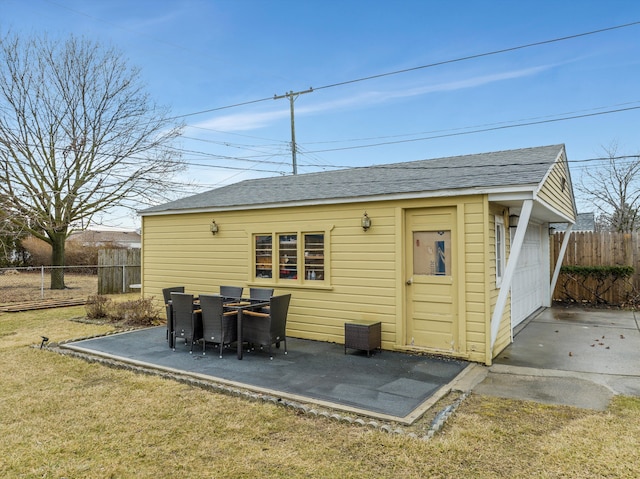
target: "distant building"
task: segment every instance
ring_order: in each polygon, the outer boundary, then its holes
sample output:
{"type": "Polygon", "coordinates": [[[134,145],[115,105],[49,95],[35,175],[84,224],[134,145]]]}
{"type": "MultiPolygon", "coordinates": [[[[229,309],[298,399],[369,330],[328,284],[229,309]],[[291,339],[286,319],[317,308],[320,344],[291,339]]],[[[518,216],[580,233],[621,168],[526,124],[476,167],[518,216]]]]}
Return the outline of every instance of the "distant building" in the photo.
{"type": "MultiPolygon", "coordinates": [[[[572,229],[573,232],[596,232],[596,227],[595,216],[594,212],[589,212],[585,213],[578,213],[576,217],[576,222],[572,229]]],[[[566,223],[551,223],[549,227],[555,229],[555,232],[562,232],[566,231],[567,225],[566,223]]]]}
{"type": "Polygon", "coordinates": [[[113,246],[131,249],[139,249],[141,246],[141,236],[139,232],[132,230],[106,228],[104,229],[88,229],[74,233],[69,237],[69,241],[74,241],[79,242],[85,246],[113,246]]]}

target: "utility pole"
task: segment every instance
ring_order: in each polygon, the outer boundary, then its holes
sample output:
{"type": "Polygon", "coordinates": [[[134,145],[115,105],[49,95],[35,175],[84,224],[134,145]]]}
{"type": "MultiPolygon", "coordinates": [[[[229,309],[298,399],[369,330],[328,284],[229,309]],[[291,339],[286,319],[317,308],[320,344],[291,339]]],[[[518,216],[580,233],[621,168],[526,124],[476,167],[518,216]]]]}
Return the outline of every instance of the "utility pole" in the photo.
{"type": "Polygon", "coordinates": [[[290,104],[291,132],[291,141],[292,159],[292,163],[293,175],[297,175],[296,145],[295,138],[295,131],[294,108],[294,102],[299,95],[313,92],[313,88],[310,87],[308,90],[295,92],[291,91],[283,95],[274,95],[274,100],[285,98],[289,98],[290,104]]]}

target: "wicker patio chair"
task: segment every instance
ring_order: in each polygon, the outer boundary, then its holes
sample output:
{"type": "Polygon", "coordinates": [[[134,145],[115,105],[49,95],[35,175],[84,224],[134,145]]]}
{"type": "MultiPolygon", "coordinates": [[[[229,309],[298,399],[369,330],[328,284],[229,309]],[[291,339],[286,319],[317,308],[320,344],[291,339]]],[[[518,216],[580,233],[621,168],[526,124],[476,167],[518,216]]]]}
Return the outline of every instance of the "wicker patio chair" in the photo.
{"type": "MultiPolygon", "coordinates": [[[[273,295],[274,289],[270,288],[250,288],[250,293],[249,297],[251,302],[265,302],[270,300],[273,295]]],[[[268,306],[258,310],[264,313],[269,313],[269,308],[268,306]]]]}
{"type": "Polygon", "coordinates": [[[275,343],[278,348],[283,341],[284,345],[284,354],[287,355],[286,334],[286,323],[291,294],[275,296],[270,298],[270,306],[268,312],[247,310],[243,311],[242,316],[243,340],[253,345],[268,346],[270,359],[274,359],[270,347],[275,343]]]}
{"type": "Polygon", "coordinates": [[[220,296],[222,296],[225,301],[234,300],[239,300],[242,296],[243,291],[243,287],[231,286],[220,286],[220,296]]]}
{"type": "Polygon", "coordinates": [[[171,299],[171,293],[174,292],[184,293],[186,287],[182,286],[177,286],[173,287],[169,287],[162,290],[164,301],[166,313],[167,321],[167,332],[166,337],[168,341],[171,333],[172,329],[171,321],[172,323],[171,311],[171,307],[169,303],[171,299]]]}
{"type": "Polygon", "coordinates": [[[179,337],[185,339],[185,344],[190,344],[190,352],[193,353],[193,344],[202,338],[202,324],[198,317],[200,310],[194,310],[193,302],[194,298],[192,294],[180,293],[172,292],[171,296],[173,315],[173,349],[175,352],[175,340],[179,337]]]}
{"type": "Polygon", "coordinates": [[[223,358],[223,347],[236,341],[237,337],[237,311],[224,311],[224,301],[222,296],[212,295],[199,295],[202,318],[202,326],[203,332],[202,336],[203,348],[203,355],[205,355],[207,342],[218,344],[220,348],[219,357],[223,358]]]}
{"type": "Polygon", "coordinates": [[[252,300],[260,301],[261,302],[265,301],[269,301],[273,295],[274,289],[270,288],[250,288],[250,292],[249,297],[252,300]]]}

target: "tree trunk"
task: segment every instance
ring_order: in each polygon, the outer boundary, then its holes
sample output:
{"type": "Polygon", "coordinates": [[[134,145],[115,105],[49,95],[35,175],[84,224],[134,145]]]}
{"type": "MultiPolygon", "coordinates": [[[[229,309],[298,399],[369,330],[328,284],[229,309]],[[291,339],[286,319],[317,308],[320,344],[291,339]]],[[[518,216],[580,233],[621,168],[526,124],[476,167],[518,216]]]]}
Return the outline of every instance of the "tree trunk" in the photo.
{"type": "Polygon", "coordinates": [[[65,250],[66,234],[58,234],[51,236],[52,244],[52,265],[53,267],[51,273],[51,290],[65,289],[64,275],[65,255],[65,250]]]}

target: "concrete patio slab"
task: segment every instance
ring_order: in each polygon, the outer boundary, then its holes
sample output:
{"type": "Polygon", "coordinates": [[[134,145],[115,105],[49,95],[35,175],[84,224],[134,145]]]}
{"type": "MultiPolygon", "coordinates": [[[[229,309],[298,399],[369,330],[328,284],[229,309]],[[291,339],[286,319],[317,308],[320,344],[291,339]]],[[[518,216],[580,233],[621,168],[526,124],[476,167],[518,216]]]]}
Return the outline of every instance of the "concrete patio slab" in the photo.
{"type": "Polygon", "coordinates": [[[277,349],[271,362],[264,352],[245,353],[243,361],[236,360],[235,349],[227,349],[222,360],[213,346],[208,347],[205,357],[197,347],[193,355],[181,344],[174,353],[168,347],[163,326],[74,342],[61,346],[68,349],[143,367],[197,378],[276,397],[405,424],[413,423],[450,390],[471,391],[480,394],[601,410],[605,409],[615,394],[640,396],[640,328],[636,313],[629,311],[553,307],[543,311],[528,321],[517,334],[514,342],[501,353],[490,367],[456,360],[386,351],[367,357],[366,353],[349,350],[345,356],[343,345],[288,338],[288,355],[277,349]]]}
{"type": "Polygon", "coordinates": [[[203,356],[201,347],[195,347],[192,355],[182,342],[174,352],[169,348],[164,327],[156,327],[63,344],[63,348],[157,370],[195,377],[260,393],[386,420],[409,424],[413,422],[451,389],[450,385],[469,364],[464,361],[452,360],[387,351],[367,357],[366,353],[350,350],[345,354],[343,346],[339,344],[288,338],[288,354],[284,355],[283,348],[275,350],[273,361],[263,351],[245,352],[243,361],[237,359],[235,349],[226,349],[222,359],[218,357],[218,349],[211,345],[207,347],[207,354],[203,356]]]}

